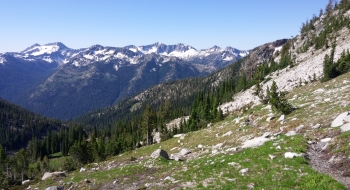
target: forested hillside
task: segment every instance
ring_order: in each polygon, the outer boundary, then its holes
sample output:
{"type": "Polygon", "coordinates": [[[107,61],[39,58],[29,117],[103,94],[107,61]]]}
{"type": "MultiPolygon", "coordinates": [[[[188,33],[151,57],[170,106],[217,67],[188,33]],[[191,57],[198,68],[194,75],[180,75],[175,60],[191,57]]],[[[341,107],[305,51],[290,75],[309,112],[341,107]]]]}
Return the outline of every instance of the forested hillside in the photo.
{"type": "Polygon", "coordinates": [[[17,150],[27,145],[27,142],[34,138],[40,139],[45,136],[52,131],[56,131],[60,129],[63,125],[61,121],[53,119],[49,119],[29,111],[25,109],[10,103],[4,100],[0,99],[0,144],[5,147],[8,151],[17,150]]]}

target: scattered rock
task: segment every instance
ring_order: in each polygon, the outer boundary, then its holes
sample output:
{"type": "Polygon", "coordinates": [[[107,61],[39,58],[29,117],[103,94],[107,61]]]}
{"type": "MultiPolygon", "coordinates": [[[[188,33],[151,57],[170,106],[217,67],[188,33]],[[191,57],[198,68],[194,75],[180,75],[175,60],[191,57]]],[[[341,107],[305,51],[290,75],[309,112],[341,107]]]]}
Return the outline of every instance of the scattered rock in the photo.
{"type": "Polygon", "coordinates": [[[275,116],[271,116],[267,118],[266,121],[269,122],[275,118],[275,116]]]}
{"type": "Polygon", "coordinates": [[[177,134],[172,137],[177,138],[178,138],[182,136],[184,136],[184,134],[177,134]]]}
{"type": "Polygon", "coordinates": [[[232,131],[228,131],[228,132],[222,135],[222,137],[229,136],[233,133],[232,131]]]}
{"type": "Polygon", "coordinates": [[[202,151],[203,151],[204,147],[202,144],[200,144],[196,147],[199,149],[202,151]]]}
{"type": "Polygon", "coordinates": [[[158,149],[152,153],[150,157],[153,158],[157,158],[162,157],[166,159],[169,159],[168,153],[164,150],[160,149],[158,149]]]}
{"type": "Polygon", "coordinates": [[[284,121],[285,119],[285,115],[281,115],[279,119],[276,121],[284,121]]]}
{"type": "Polygon", "coordinates": [[[248,189],[254,189],[254,183],[249,183],[247,186],[248,189]]]}
{"type": "Polygon", "coordinates": [[[257,147],[262,145],[266,142],[270,140],[270,139],[263,136],[259,137],[257,137],[253,139],[245,141],[242,146],[242,148],[244,148],[257,147]]]}
{"type": "Polygon", "coordinates": [[[279,144],[276,148],[276,150],[281,150],[281,146],[279,144]]]}
{"type": "Polygon", "coordinates": [[[177,154],[171,154],[169,159],[177,161],[183,161],[183,157],[181,155],[177,154]]]}
{"type": "Polygon", "coordinates": [[[272,161],[275,157],[276,159],[276,156],[269,154],[269,157],[272,161]]]}
{"type": "Polygon", "coordinates": [[[341,132],[343,132],[350,131],[350,123],[346,123],[348,124],[344,124],[342,127],[341,125],[341,132]]]}
{"type": "Polygon", "coordinates": [[[85,172],[86,170],[86,168],[82,168],[78,171],[81,172],[85,172]]]}
{"type": "Polygon", "coordinates": [[[120,181],[116,180],[112,182],[114,183],[112,184],[116,184],[120,181]]]}
{"type": "Polygon", "coordinates": [[[24,185],[26,183],[30,182],[29,178],[28,180],[26,180],[22,181],[22,185],[24,185]]]}
{"type": "Polygon", "coordinates": [[[284,154],[285,158],[292,158],[304,156],[304,154],[302,153],[298,154],[298,153],[291,152],[287,152],[284,154]]]}
{"type": "Polygon", "coordinates": [[[99,171],[100,168],[98,167],[94,168],[92,168],[91,171],[95,171],[93,172],[99,171]]]}
{"type": "Polygon", "coordinates": [[[293,136],[297,134],[295,130],[294,132],[293,130],[288,132],[284,135],[289,136],[293,136]]]}
{"type": "Polygon", "coordinates": [[[271,109],[271,105],[268,105],[263,108],[261,109],[271,109]]]}
{"type": "Polygon", "coordinates": [[[45,189],[46,190],[64,190],[64,186],[52,186],[45,189]]]}
{"type": "Polygon", "coordinates": [[[319,89],[318,89],[313,92],[314,94],[318,94],[324,92],[326,90],[322,88],[321,88],[319,89]]]}
{"type": "Polygon", "coordinates": [[[321,124],[318,124],[318,123],[311,128],[316,129],[317,129],[321,127],[321,124]]]}
{"type": "Polygon", "coordinates": [[[182,135],[181,137],[180,135],[180,140],[184,140],[185,136],[186,135],[182,135]]]}
{"type": "Polygon", "coordinates": [[[332,138],[324,138],[326,139],[321,139],[320,142],[328,142],[332,140],[332,138]]]}
{"type": "Polygon", "coordinates": [[[325,151],[328,147],[328,143],[327,143],[322,147],[321,151],[325,151]]]}
{"type": "Polygon", "coordinates": [[[306,127],[303,125],[299,125],[301,126],[299,126],[295,129],[298,133],[302,128],[306,127]]]}
{"type": "Polygon", "coordinates": [[[234,148],[230,148],[226,149],[226,152],[229,152],[234,151],[234,152],[238,151],[238,147],[232,147],[234,148]]]}
{"type": "Polygon", "coordinates": [[[316,144],[316,142],[314,141],[307,141],[307,143],[311,145],[312,144],[316,144]]]}
{"type": "Polygon", "coordinates": [[[244,176],[246,173],[247,175],[247,173],[249,169],[247,168],[243,168],[245,169],[241,169],[239,172],[240,174],[244,176]]]}
{"type": "Polygon", "coordinates": [[[334,119],[331,125],[331,127],[338,127],[343,125],[344,123],[344,121],[349,123],[350,121],[350,112],[345,112],[341,113],[338,117],[335,118],[337,119],[334,119]]]}
{"type": "Polygon", "coordinates": [[[271,132],[265,132],[262,136],[262,137],[269,138],[271,136],[271,132]]]}
{"type": "Polygon", "coordinates": [[[181,150],[179,154],[182,156],[184,156],[191,153],[191,151],[185,148],[181,149],[181,150]]]}
{"type": "Polygon", "coordinates": [[[90,183],[92,182],[88,179],[84,179],[84,182],[86,183],[90,183]]]}
{"type": "Polygon", "coordinates": [[[212,153],[213,155],[218,154],[218,150],[216,149],[214,149],[213,151],[212,149],[212,153]]]}
{"type": "Polygon", "coordinates": [[[42,180],[44,180],[51,177],[66,177],[66,176],[65,172],[51,172],[53,173],[49,172],[47,172],[43,175],[42,180]]]}
{"type": "Polygon", "coordinates": [[[220,143],[214,146],[212,146],[212,149],[218,149],[222,147],[223,145],[223,143],[220,143]]]}
{"type": "Polygon", "coordinates": [[[174,184],[175,180],[175,179],[169,176],[168,175],[165,179],[164,177],[164,181],[168,181],[166,180],[173,182],[174,184]]]}

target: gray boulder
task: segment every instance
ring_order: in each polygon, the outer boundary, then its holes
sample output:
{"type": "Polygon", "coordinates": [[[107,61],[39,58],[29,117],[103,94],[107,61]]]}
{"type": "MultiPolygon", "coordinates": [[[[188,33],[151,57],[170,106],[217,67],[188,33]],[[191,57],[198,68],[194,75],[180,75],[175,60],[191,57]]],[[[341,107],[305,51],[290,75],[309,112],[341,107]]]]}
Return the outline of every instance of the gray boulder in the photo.
{"type": "Polygon", "coordinates": [[[184,156],[191,153],[191,151],[185,148],[181,149],[182,150],[178,153],[182,156],[184,156]]]}
{"type": "Polygon", "coordinates": [[[51,172],[53,173],[49,172],[47,172],[43,175],[42,180],[44,180],[51,177],[66,177],[66,176],[65,172],[51,172]]]}
{"type": "Polygon", "coordinates": [[[183,161],[184,160],[182,156],[179,154],[171,154],[170,157],[171,160],[179,161],[183,161]]]}
{"type": "Polygon", "coordinates": [[[158,149],[152,153],[150,157],[153,158],[157,158],[162,157],[166,159],[169,159],[168,153],[164,150],[160,149],[158,149]]]}
{"type": "Polygon", "coordinates": [[[349,123],[350,121],[350,112],[345,112],[341,113],[336,119],[334,119],[331,125],[331,127],[338,127],[344,125],[344,123],[349,123]]]}

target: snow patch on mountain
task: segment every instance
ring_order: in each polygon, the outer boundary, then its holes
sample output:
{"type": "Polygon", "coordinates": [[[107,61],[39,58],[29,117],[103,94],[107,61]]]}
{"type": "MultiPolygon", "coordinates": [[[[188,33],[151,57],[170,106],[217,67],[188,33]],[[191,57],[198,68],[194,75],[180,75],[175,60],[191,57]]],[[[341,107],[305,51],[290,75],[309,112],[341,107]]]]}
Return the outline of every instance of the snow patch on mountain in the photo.
{"type": "Polygon", "coordinates": [[[7,60],[3,57],[0,57],[0,64],[4,65],[4,64],[6,61],[7,60]]]}
{"type": "Polygon", "coordinates": [[[43,60],[47,62],[52,63],[54,61],[49,57],[44,57],[43,60]]]}
{"type": "Polygon", "coordinates": [[[117,72],[119,68],[118,69],[118,65],[114,65],[113,67],[117,72]]]}
{"type": "Polygon", "coordinates": [[[92,60],[94,59],[94,56],[88,54],[86,55],[86,54],[82,56],[87,59],[92,60]]]}
{"type": "Polygon", "coordinates": [[[44,46],[39,46],[32,48],[34,49],[29,50],[31,53],[30,54],[34,56],[37,56],[45,54],[50,54],[54,52],[56,52],[60,49],[58,45],[42,45],[44,46]]]}
{"type": "Polygon", "coordinates": [[[117,55],[113,56],[120,59],[127,58],[129,58],[127,56],[121,53],[117,53],[117,55]]]}

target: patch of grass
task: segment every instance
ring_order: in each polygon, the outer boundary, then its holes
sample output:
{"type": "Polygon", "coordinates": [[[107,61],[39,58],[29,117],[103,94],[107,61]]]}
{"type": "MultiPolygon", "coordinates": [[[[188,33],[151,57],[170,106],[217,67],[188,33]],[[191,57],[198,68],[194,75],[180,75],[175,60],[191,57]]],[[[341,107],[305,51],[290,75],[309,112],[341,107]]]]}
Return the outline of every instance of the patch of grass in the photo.
{"type": "MultiPolygon", "coordinates": [[[[224,181],[217,181],[217,185],[221,188],[226,189],[247,189],[247,184],[254,184],[254,188],[261,189],[316,189],[325,187],[327,189],[343,189],[345,188],[333,179],[326,175],[318,174],[307,164],[307,160],[303,157],[299,157],[292,159],[286,159],[283,155],[285,151],[305,152],[307,147],[306,141],[302,136],[298,135],[293,137],[281,137],[277,141],[284,148],[282,151],[278,151],[273,144],[277,142],[269,141],[262,146],[257,148],[250,148],[233,155],[218,155],[213,157],[194,160],[188,164],[188,171],[181,171],[176,174],[176,178],[190,181],[195,178],[198,181],[203,181],[207,179],[211,176],[218,176],[224,181]],[[240,169],[248,168],[248,172],[244,175],[240,173],[240,169]],[[274,160],[269,159],[269,154],[277,156],[274,160]],[[231,182],[233,178],[235,182],[231,182]],[[305,179],[311,179],[309,181],[305,179]],[[312,183],[316,181],[317,183],[312,183]]],[[[196,188],[205,189],[200,183],[196,188]]]]}

